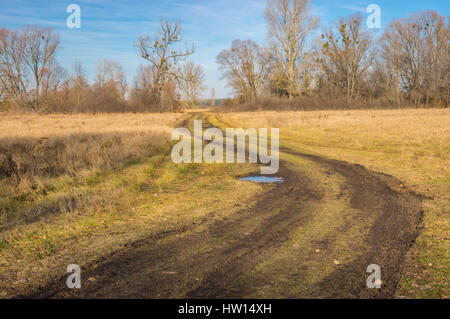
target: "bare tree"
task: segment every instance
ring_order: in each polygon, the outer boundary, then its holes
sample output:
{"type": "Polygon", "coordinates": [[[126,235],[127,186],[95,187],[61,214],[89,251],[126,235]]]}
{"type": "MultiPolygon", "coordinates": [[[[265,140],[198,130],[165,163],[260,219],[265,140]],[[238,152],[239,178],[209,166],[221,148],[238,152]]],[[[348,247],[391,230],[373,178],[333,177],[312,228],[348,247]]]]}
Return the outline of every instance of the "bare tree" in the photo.
{"type": "Polygon", "coordinates": [[[53,59],[59,44],[59,36],[53,33],[52,28],[24,27],[23,34],[25,43],[24,60],[31,72],[34,82],[34,103],[39,103],[39,97],[45,92],[42,92],[42,82],[46,73],[48,73],[52,63],[54,63],[53,59]]]}
{"type": "Polygon", "coordinates": [[[323,70],[330,84],[342,89],[346,92],[348,102],[357,96],[364,77],[368,72],[369,68],[372,64],[373,56],[371,49],[372,38],[368,30],[364,30],[362,24],[363,19],[361,15],[358,13],[345,18],[341,18],[338,26],[329,28],[322,35],[323,43],[319,60],[323,70]]]}
{"type": "Polygon", "coordinates": [[[45,69],[42,76],[42,96],[46,98],[48,94],[53,93],[59,90],[64,83],[69,81],[69,77],[67,71],[59,64],[55,58],[52,58],[45,69]]]}
{"type": "Polygon", "coordinates": [[[206,90],[205,81],[205,74],[201,66],[189,61],[178,67],[177,76],[179,89],[182,91],[187,102],[187,105],[191,107],[199,103],[199,101],[202,91],[206,90]]]}
{"type": "Polygon", "coordinates": [[[81,61],[75,61],[73,66],[74,70],[74,74],[72,78],[72,87],[75,93],[76,103],[79,107],[81,103],[81,95],[83,91],[84,90],[88,87],[88,83],[86,77],[86,71],[81,61]]]}
{"type": "Polygon", "coordinates": [[[155,35],[153,39],[148,36],[140,37],[136,45],[142,58],[143,58],[150,62],[155,71],[153,81],[155,87],[160,94],[164,82],[168,80],[169,76],[176,77],[174,66],[179,60],[183,60],[194,52],[194,47],[182,49],[176,47],[176,45],[182,41],[183,37],[181,25],[177,22],[171,23],[167,19],[160,22],[160,30],[155,35]]]}
{"type": "Polygon", "coordinates": [[[128,86],[126,78],[126,73],[120,63],[116,61],[107,61],[105,64],[105,69],[109,80],[113,81],[115,84],[119,92],[120,96],[121,99],[124,100],[128,89],[128,86]]]}
{"type": "Polygon", "coordinates": [[[9,98],[10,102],[21,104],[27,97],[27,77],[26,66],[24,63],[24,57],[26,45],[23,37],[19,31],[12,31],[2,28],[0,31],[0,80],[2,91],[3,99],[9,98]]]}
{"type": "Polygon", "coordinates": [[[135,107],[134,108],[140,111],[147,111],[156,109],[158,107],[159,99],[155,94],[154,85],[154,79],[155,73],[153,67],[150,65],[139,65],[136,76],[134,78],[133,87],[130,93],[131,104],[135,107]]]}
{"type": "Polygon", "coordinates": [[[122,67],[118,62],[105,59],[101,60],[99,58],[98,62],[96,79],[91,88],[93,94],[90,99],[92,103],[93,107],[96,111],[102,111],[111,112],[126,110],[125,91],[127,87],[125,79],[125,74],[122,67]]]}
{"type": "Polygon", "coordinates": [[[276,68],[276,72],[283,75],[287,79],[288,93],[290,100],[296,93],[296,84],[302,73],[303,60],[306,54],[305,43],[308,35],[311,30],[317,26],[318,18],[313,18],[309,16],[310,0],[268,0],[265,12],[265,18],[268,24],[268,36],[271,41],[277,63],[276,68]]]}
{"type": "Polygon", "coordinates": [[[98,61],[96,81],[95,84],[97,88],[101,89],[105,87],[109,84],[109,88],[114,88],[114,90],[117,94],[119,99],[125,99],[125,96],[127,88],[126,76],[125,72],[119,62],[103,59],[98,61]]]}
{"type": "Polygon", "coordinates": [[[220,52],[216,59],[218,66],[223,72],[223,77],[227,79],[228,83],[241,98],[246,101],[254,99],[262,88],[264,84],[267,69],[265,60],[266,56],[264,50],[261,48],[254,42],[250,40],[243,41],[239,40],[233,40],[230,50],[224,50],[220,52]]]}

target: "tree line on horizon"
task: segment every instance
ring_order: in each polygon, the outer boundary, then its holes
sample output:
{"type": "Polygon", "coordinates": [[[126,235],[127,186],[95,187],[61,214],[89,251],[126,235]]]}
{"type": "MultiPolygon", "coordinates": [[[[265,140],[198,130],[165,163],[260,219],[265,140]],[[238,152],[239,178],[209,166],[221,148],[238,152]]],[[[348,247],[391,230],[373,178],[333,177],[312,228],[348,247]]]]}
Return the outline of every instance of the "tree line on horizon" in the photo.
{"type": "Polygon", "coordinates": [[[265,15],[268,31],[268,46],[262,46],[251,40],[233,40],[230,49],[224,50],[217,56],[217,62],[223,72],[224,77],[235,92],[237,101],[232,101],[231,105],[241,104],[240,108],[279,108],[280,104],[295,108],[351,108],[408,106],[449,107],[449,49],[448,44],[449,30],[448,19],[434,11],[424,11],[390,22],[378,38],[375,32],[367,27],[365,21],[360,13],[340,18],[339,23],[333,23],[323,28],[315,38],[311,32],[317,29],[319,18],[308,14],[312,0],[268,0],[265,15]]]}
{"type": "MultiPolygon", "coordinates": [[[[317,32],[320,18],[310,15],[311,0],[268,0],[265,15],[268,31],[268,45],[261,45],[251,40],[234,40],[229,48],[220,52],[216,58],[218,66],[234,95],[234,99],[226,101],[225,105],[239,109],[272,108],[283,105],[299,109],[311,108],[392,107],[409,106],[448,107],[450,90],[449,77],[448,19],[434,11],[424,11],[390,22],[379,37],[367,27],[360,12],[343,18],[317,32]]],[[[194,47],[183,46],[183,32],[180,23],[161,19],[160,27],[153,36],[141,36],[135,43],[139,56],[148,63],[140,65],[131,85],[127,83],[125,71],[119,62],[99,58],[95,80],[89,84],[84,66],[76,60],[70,73],[57,62],[56,53],[59,47],[59,36],[49,28],[27,26],[19,30],[0,29],[0,108],[53,112],[126,112],[171,111],[186,107],[201,105],[201,96],[206,89],[204,68],[187,59],[195,52],[194,47]]]]}
{"type": "Polygon", "coordinates": [[[135,44],[140,56],[148,62],[139,66],[131,85],[127,83],[126,72],[119,62],[106,59],[98,59],[96,78],[89,84],[86,70],[81,61],[75,61],[71,74],[57,62],[56,55],[59,44],[59,36],[50,28],[35,27],[27,26],[18,30],[0,29],[0,109],[20,109],[49,112],[139,112],[179,110],[182,106],[189,107],[200,104],[201,92],[206,89],[204,71],[202,67],[187,59],[194,51],[194,47],[190,48],[180,49],[178,45],[183,39],[182,29],[179,23],[161,19],[160,28],[153,37],[147,36],[140,37],[135,44]]]}

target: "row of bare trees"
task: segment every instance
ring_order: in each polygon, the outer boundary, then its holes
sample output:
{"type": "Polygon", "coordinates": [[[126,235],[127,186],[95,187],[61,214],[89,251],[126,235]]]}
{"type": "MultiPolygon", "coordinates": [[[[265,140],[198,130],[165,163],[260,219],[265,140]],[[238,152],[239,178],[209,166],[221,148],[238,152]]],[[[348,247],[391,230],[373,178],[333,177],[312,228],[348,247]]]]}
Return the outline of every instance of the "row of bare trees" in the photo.
{"type": "Polygon", "coordinates": [[[201,93],[205,90],[205,74],[202,67],[191,61],[186,61],[187,57],[194,53],[194,48],[180,48],[179,46],[183,39],[182,29],[179,23],[172,23],[166,20],[161,20],[160,28],[152,39],[148,36],[139,38],[136,45],[140,56],[149,63],[138,68],[137,73],[131,86],[127,83],[126,72],[119,62],[99,58],[96,77],[91,84],[88,79],[86,69],[80,61],[75,61],[72,72],[67,71],[59,65],[56,59],[56,53],[59,46],[59,38],[50,28],[28,27],[17,30],[0,29],[0,106],[11,108],[21,108],[42,111],[73,112],[110,112],[133,111],[165,111],[180,107],[182,102],[186,108],[200,104],[201,93]]]}
{"type": "Polygon", "coordinates": [[[442,103],[447,106],[449,101],[449,24],[447,19],[435,12],[423,12],[412,16],[407,19],[403,19],[392,22],[383,35],[381,41],[382,48],[381,52],[386,74],[383,76],[386,80],[384,90],[399,99],[402,93],[417,104],[442,103]]]}
{"type": "Polygon", "coordinates": [[[311,0],[268,0],[265,16],[268,27],[268,47],[263,47],[250,40],[244,41],[234,40],[230,49],[222,51],[217,57],[217,62],[223,73],[223,77],[234,91],[240,102],[250,102],[261,96],[285,97],[291,100],[297,97],[313,97],[325,102],[340,99],[348,105],[358,103],[362,104],[375,101],[382,106],[409,104],[431,106],[448,106],[449,98],[449,51],[448,44],[449,30],[448,19],[433,11],[422,12],[391,22],[380,37],[366,27],[365,21],[359,13],[343,18],[339,22],[323,29],[319,36],[314,37],[311,31],[317,27],[318,19],[309,15],[311,0]]]}
{"type": "MultiPolygon", "coordinates": [[[[280,97],[292,101],[301,97],[313,98],[323,104],[345,101],[346,105],[356,104],[369,105],[375,102],[382,106],[413,104],[429,106],[449,106],[449,51],[448,44],[449,30],[448,19],[433,11],[419,13],[391,22],[380,36],[366,28],[364,19],[359,13],[346,17],[324,29],[316,36],[311,32],[318,27],[319,19],[310,15],[311,0],[268,0],[265,15],[268,28],[268,46],[262,46],[251,40],[234,40],[230,48],[218,53],[217,62],[220,70],[240,102],[252,102],[261,97],[280,97]]],[[[198,105],[205,86],[205,74],[201,66],[187,60],[194,52],[194,47],[188,47],[183,41],[183,31],[179,23],[161,19],[159,28],[153,36],[141,36],[135,44],[139,56],[147,63],[140,66],[131,85],[127,83],[125,69],[117,62],[103,59],[98,62],[97,75],[92,84],[88,81],[85,68],[80,62],[75,62],[72,72],[68,72],[57,63],[56,55],[59,45],[59,37],[50,28],[26,27],[19,30],[0,29],[0,106],[63,112],[103,111],[165,111],[198,105]]]]}

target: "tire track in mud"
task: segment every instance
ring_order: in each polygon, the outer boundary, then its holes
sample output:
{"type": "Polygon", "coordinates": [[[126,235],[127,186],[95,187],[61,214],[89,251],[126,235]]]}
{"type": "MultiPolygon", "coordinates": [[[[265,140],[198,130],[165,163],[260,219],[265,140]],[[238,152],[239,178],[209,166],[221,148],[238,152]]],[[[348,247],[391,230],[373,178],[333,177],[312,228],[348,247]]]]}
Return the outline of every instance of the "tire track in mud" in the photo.
{"type": "Polygon", "coordinates": [[[345,178],[347,187],[351,194],[350,204],[352,208],[358,209],[363,214],[375,216],[375,221],[372,225],[366,239],[368,253],[347,264],[343,265],[325,278],[318,284],[316,296],[332,298],[388,298],[393,297],[402,273],[402,265],[406,254],[419,234],[423,215],[422,202],[423,196],[407,190],[397,191],[403,187],[402,182],[392,176],[382,173],[371,171],[359,164],[352,164],[342,161],[326,158],[316,155],[297,152],[282,147],[281,151],[296,156],[306,158],[339,174],[345,178]],[[367,276],[366,269],[369,264],[377,264],[381,267],[382,289],[366,289],[366,282],[367,276]]]}
{"type": "Polygon", "coordinates": [[[88,284],[80,290],[68,290],[64,288],[65,278],[60,278],[29,297],[36,298],[58,298],[77,297],[112,298],[116,297],[135,298],[169,298],[184,295],[191,298],[202,297],[237,297],[243,292],[242,287],[231,287],[234,278],[260,261],[291,237],[289,232],[310,219],[311,213],[301,208],[309,201],[319,201],[322,196],[321,191],[310,184],[308,178],[283,166],[279,169],[281,174],[288,176],[283,184],[278,185],[264,193],[264,197],[248,210],[242,210],[223,220],[210,221],[214,215],[207,216],[200,222],[190,227],[159,234],[131,244],[128,248],[105,257],[89,270],[82,272],[84,278],[95,277],[95,281],[88,284]],[[208,251],[197,253],[195,247],[206,242],[212,247],[208,251]],[[244,222],[257,225],[254,229],[248,232],[242,226],[244,222]],[[234,239],[223,242],[222,237],[233,232],[234,239]],[[303,188],[294,188],[300,179],[303,183],[303,188]],[[206,278],[197,282],[196,277],[203,274],[206,278]],[[186,257],[185,252],[194,252],[186,257]]]}
{"type": "MultiPolygon", "coordinates": [[[[278,176],[284,177],[285,182],[272,187],[266,186],[267,190],[252,208],[239,211],[224,219],[214,220],[214,211],[195,224],[157,234],[131,244],[125,249],[113,253],[103,258],[82,272],[83,278],[96,278],[95,282],[89,282],[79,290],[68,290],[65,286],[65,278],[59,278],[27,297],[42,298],[68,298],[73,297],[114,298],[118,297],[131,298],[240,298],[250,294],[255,288],[240,276],[268,259],[287,241],[291,238],[294,231],[312,219],[314,215],[313,207],[323,201],[324,187],[316,184],[304,174],[290,168],[286,162],[281,161],[278,176]],[[246,231],[247,225],[254,225],[253,229],[246,231]]],[[[362,214],[375,219],[363,243],[366,253],[351,262],[340,266],[311,289],[311,297],[356,298],[393,297],[400,276],[404,256],[418,235],[422,215],[420,195],[396,190],[401,183],[391,176],[371,171],[358,164],[351,164],[314,155],[297,152],[283,147],[282,152],[308,159],[344,177],[345,183],[342,191],[350,195],[350,205],[362,214]],[[366,269],[369,264],[381,265],[383,285],[381,289],[366,289],[366,269]]],[[[182,123],[186,126],[199,115],[192,115],[182,123]]]]}

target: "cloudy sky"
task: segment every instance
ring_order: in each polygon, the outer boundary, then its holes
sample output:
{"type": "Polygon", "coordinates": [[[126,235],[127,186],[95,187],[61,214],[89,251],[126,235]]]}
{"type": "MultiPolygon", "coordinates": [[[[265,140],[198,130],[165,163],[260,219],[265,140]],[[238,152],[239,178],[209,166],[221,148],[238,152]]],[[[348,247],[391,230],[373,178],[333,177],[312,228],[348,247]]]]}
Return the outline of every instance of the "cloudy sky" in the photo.
{"type": "MultiPolygon", "coordinates": [[[[140,35],[153,35],[157,29],[161,17],[180,21],[183,27],[185,42],[195,44],[196,52],[190,59],[202,65],[206,72],[207,86],[215,88],[217,98],[226,97],[231,93],[225,82],[220,79],[221,75],[215,62],[215,58],[220,51],[229,47],[233,39],[251,39],[261,44],[266,43],[266,25],[263,17],[266,4],[266,0],[167,0],[125,1],[101,0],[88,1],[10,0],[0,0],[0,27],[15,29],[27,25],[36,25],[53,27],[60,35],[61,47],[58,53],[58,59],[63,66],[71,72],[74,60],[82,61],[88,72],[89,79],[93,80],[95,76],[97,60],[103,58],[119,61],[127,71],[130,84],[139,64],[146,62],[138,56],[134,43],[140,35]],[[81,9],[81,29],[68,29],[65,21],[69,15],[65,10],[70,3],[78,4],[81,9]]],[[[340,16],[344,16],[360,11],[367,18],[366,8],[370,4],[380,5],[382,28],[395,18],[404,17],[421,10],[435,10],[447,17],[450,13],[448,0],[370,0],[366,1],[344,0],[315,0],[312,5],[311,14],[320,17],[322,26],[337,21],[340,16]]]]}

